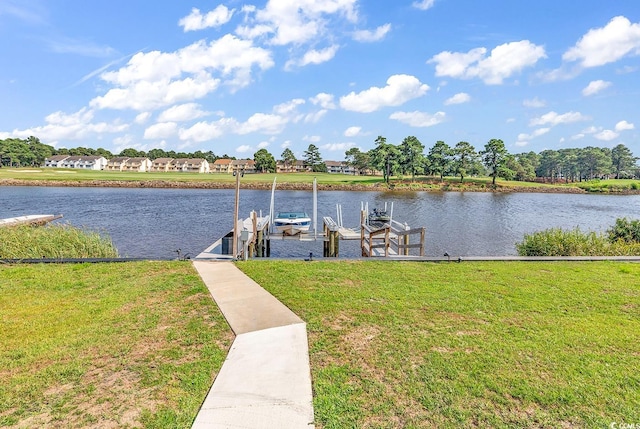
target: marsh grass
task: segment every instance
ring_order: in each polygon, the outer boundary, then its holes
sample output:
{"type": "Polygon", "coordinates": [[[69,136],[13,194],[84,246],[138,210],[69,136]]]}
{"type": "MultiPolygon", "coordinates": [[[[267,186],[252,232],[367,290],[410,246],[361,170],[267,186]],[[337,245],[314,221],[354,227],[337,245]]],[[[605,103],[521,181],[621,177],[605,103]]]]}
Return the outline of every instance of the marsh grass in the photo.
{"type": "Polygon", "coordinates": [[[232,333],[191,264],[187,262],[141,262],[121,264],[35,265],[0,266],[0,427],[120,427],[189,428],[225,356],[232,339],[232,333]]]}
{"type": "Polygon", "coordinates": [[[0,259],[28,259],[51,258],[104,258],[117,257],[118,253],[110,239],[104,234],[72,226],[68,224],[51,224],[44,226],[35,226],[25,225],[0,228],[0,259]]]}
{"type": "Polygon", "coordinates": [[[250,261],[239,263],[239,267],[293,310],[308,323],[316,428],[548,427],[609,427],[611,422],[640,422],[640,265],[629,263],[422,263],[370,261],[338,262],[301,262],[250,261]]]}
{"type": "MultiPolygon", "coordinates": [[[[640,256],[640,242],[626,241],[617,238],[611,239],[609,235],[593,232],[585,232],[577,228],[566,230],[558,228],[549,229],[525,235],[522,242],[515,243],[519,256],[640,256]]],[[[621,230],[625,226],[617,222],[621,230]]]]}

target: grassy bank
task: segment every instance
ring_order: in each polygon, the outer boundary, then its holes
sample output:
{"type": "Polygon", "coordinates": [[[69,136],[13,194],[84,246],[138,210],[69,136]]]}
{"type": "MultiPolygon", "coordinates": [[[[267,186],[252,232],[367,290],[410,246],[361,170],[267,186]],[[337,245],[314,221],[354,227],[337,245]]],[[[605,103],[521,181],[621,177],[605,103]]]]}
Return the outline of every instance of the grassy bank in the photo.
{"type": "Polygon", "coordinates": [[[108,258],[117,257],[118,253],[110,239],[106,236],[93,231],[88,231],[65,224],[51,224],[44,226],[35,226],[25,225],[0,228],[0,259],[28,259],[51,258],[108,258]]]}
{"type": "MultiPolygon", "coordinates": [[[[275,176],[281,189],[311,189],[313,179],[317,178],[319,187],[324,190],[385,190],[389,188],[400,191],[420,191],[531,192],[585,193],[592,188],[584,189],[578,183],[566,184],[545,184],[499,180],[492,186],[490,177],[470,177],[461,182],[459,177],[427,177],[421,176],[414,178],[392,178],[390,185],[385,184],[381,176],[356,176],[322,173],[299,173],[277,174],[247,174],[242,177],[241,184],[242,188],[269,189],[275,176]]],[[[209,174],[162,172],[143,173],[129,172],[95,171],[49,168],[0,168],[0,185],[70,186],[153,187],[214,188],[231,188],[235,186],[235,177],[229,174],[209,174]]],[[[640,193],[640,180],[635,188],[630,184],[624,184],[626,193],[640,193]]],[[[616,188],[613,181],[608,181],[609,190],[616,188]]]]}
{"type": "Polygon", "coordinates": [[[458,263],[444,264],[385,262],[291,262],[251,261],[238,266],[308,322],[316,423],[319,428],[539,427],[609,427],[611,422],[640,422],[640,265],[625,263],[458,263]]]}
{"type": "Polygon", "coordinates": [[[148,262],[120,264],[0,266],[0,427],[141,427],[168,428],[189,427],[225,357],[232,338],[230,330],[189,262],[148,262]]]}

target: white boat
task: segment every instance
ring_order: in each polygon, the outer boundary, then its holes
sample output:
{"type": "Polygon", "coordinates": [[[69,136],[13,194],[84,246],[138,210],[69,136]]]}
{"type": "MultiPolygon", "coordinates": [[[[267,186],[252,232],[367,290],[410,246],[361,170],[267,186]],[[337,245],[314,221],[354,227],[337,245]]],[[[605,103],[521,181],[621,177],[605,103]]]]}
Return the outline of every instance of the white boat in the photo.
{"type": "Polygon", "coordinates": [[[46,215],[28,215],[9,218],[0,219],[0,227],[9,226],[13,226],[27,224],[37,224],[41,225],[52,221],[58,219],[62,218],[62,215],[54,215],[48,214],[46,215]]]}
{"type": "Polygon", "coordinates": [[[311,225],[311,219],[306,212],[279,212],[274,219],[274,225],[277,232],[289,235],[295,235],[301,232],[308,232],[311,225]]]}

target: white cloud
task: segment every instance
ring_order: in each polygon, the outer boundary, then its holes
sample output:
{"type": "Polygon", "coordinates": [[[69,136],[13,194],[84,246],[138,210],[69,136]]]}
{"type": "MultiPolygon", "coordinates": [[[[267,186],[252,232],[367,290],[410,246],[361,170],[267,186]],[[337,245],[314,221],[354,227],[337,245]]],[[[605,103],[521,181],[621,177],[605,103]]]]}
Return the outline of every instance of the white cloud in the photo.
{"type": "Polygon", "coordinates": [[[101,74],[101,79],[114,86],[105,95],[94,98],[90,103],[91,107],[120,109],[151,110],[177,103],[192,101],[203,97],[216,90],[221,83],[235,87],[247,86],[251,81],[251,73],[254,68],[266,69],[272,67],[274,63],[269,51],[253,45],[251,41],[242,40],[230,35],[226,35],[209,43],[200,41],[170,53],[155,51],[133,55],[126,65],[115,71],[111,71],[101,74]]]}
{"type": "Polygon", "coordinates": [[[152,115],[151,112],[143,112],[135,116],[134,122],[141,125],[145,123],[150,119],[152,115]]]}
{"type": "Polygon", "coordinates": [[[273,114],[255,113],[244,122],[238,125],[236,132],[241,135],[257,132],[268,134],[278,134],[282,132],[286,124],[289,122],[288,119],[282,116],[273,114]]]}
{"type": "Polygon", "coordinates": [[[321,146],[320,149],[328,151],[345,151],[352,147],[356,147],[354,143],[334,143],[332,144],[326,144],[321,146]]]}
{"type": "Polygon", "coordinates": [[[278,115],[290,115],[295,114],[298,106],[305,104],[305,99],[296,98],[298,99],[293,99],[287,102],[274,106],[273,111],[278,115]]]}
{"type": "Polygon", "coordinates": [[[235,119],[229,118],[221,118],[220,120],[211,122],[199,122],[188,128],[182,129],[179,130],[179,138],[184,141],[203,142],[213,140],[222,136],[227,132],[231,132],[238,127],[238,123],[235,119]]]}
{"type": "Polygon", "coordinates": [[[334,95],[325,93],[319,93],[310,99],[311,103],[315,105],[320,105],[324,109],[335,109],[336,107],[334,100],[334,95]]]}
{"type": "Polygon", "coordinates": [[[193,8],[189,15],[179,20],[179,25],[184,28],[184,32],[199,30],[211,27],[218,27],[225,24],[230,21],[235,10],[234,9],[230,10],[224,5],[218,5],[215,9],[203,15],[198,8],[193,8]]]}
{"type": "Polygon", "coordinates": [[[541,108],[546,106],[546,102],[544,100],[540,100],[537,96],[532,99],[527,99],[523,101],[523,105],[524,107],[535,108],[541,108]]]}
{"type": "Polygon", "coordinates": [[[361,132],[362,128],[358,126],[354,126],[347,128],[344,133],[344,136],[349,137],[353,137],[358,136],[361,132]]]}
{"type": "Polygon", "coordinates": [[[533,133],[529,134],[522,133],[518,135],[518,141],[528,141],[548,133],[550,130],[550,128],[540,128],[535,130],[534,129],[533,133]]]}
{"type": "Polygon", "coordinates": [[[303,141],[314,143],[320,142],[321,141],[321,137],[317,135],[311,135],[313,136],[306,135],[303,137],[303,141]]]}
{"type": "Polygon", "coordinates": [[[262,149],[267,148],[270,144],[269,142],[265,141],[261,142],[257,145],[258,150],[259,149],[262,149]]]}
{"type": "Polygon", "coordinates": [[[239,31],[243,34],[258,34],[262,35],[274,34],[268,42],[275,45],[284,45],[293,44],[300,45],[321,39],[331,31],[327,27],[336,20],[328,20],[328,17],[344,17],[348,22],[357,22],[357,11],[356,7],[358,0],[313,0],[295,1],[289,0],[287,1],[268,1],[264,9],[250,8],[242,8],[246,15],[246,24],[239,31]],[[257,27],[260,31],[254,31],[257,27]]]}
{"type": "Polygon", "coordinates": [[[625,120],[618,122],[615,127],[615,130],[619,132],[621,131],[628,130],[632,130],[635,128],[634,124],[630,123],[625,120]]]}
{"type": "Polygon", "coordinates": [[[289,148],[291,146],[292,142],[289,140],[286,141],[281,144],[281,148],[284,149],[289,148]]]}
{"type": "Polygon", "coordinates": [[[429,86],[420,82],[416,77],[402,74],[403,75],[394,75],[388,78],[386,87],[381,88],[377,87],[372,87],[359,93],[352,92],[349,94],[340,98],[340,106],[346,110],[367,113],[375,111],[386,106],[398,106],[412,99],[423,96],[428,90],[429,86]]]}
{"type": "Polygon", "coordinates": [[[416,111],[412,112],[405,112],[399,111],[391,114],[389,118],[414,127],[428,127],[436,125],[442,122],[446,119],[446,114],[443,112],[438,112],[432,115],[428,113],[416,111]]]}
{"type": "Polygon", "coordinates": [[[374,31],[368,30],[363,30],[355,31],[353,35],[353,39],[360,42],[373,42],[381,40],[388,34],[391,29],[391,24],[387,23],[378,27],[374,31]]]}
{"type": "Polygon", "coordinates": [[[100,136],[107,133],[117,133],[125,131],[129,128],[129,124],[124,124],[119,121],[109,122],[93,122],[95,111],[85,107],[72,114],[68,114],[61,111],[55,112],[45,117],[46,124],[42,126],[34,127],[23,130],[13,130],[9,135],[15,138],[27,138],[30,136],[36,136],[49,144],[56,144],[60,141],[71,140],[81,140],[86,139],[91,136],[100,136]]]}
{"type": "Polygon", "coordinates": [[[147,128],[144,133],[144,139],[165,139],[174,136],[177,132],[177,124],[174,122],[164,122],[152,125],[147,128]]]}
{"type": "Polygon", "coordinates": [[[601,80],[595,80],[597,81],[592,81],[582,90],[582,94],[585,96],[590,96],[595,94],[609,87],[613,83],[601,80]]]}
{"type": "Polygon", "coordinates": [[[515,144],[516,147],[524,147],[528,145],[530,143],[527,141],[517,141],[515,144]]]}
{"type": "Polygon", "coordinates": [[[479,78],[489,85],[502,84],[504,80],[528,67],[535,65],[539,60],[546,57],[544,47],[536,45],[527,40],[516,42],[505,43],[494,48],[488,57],[486,48],[475,48],[466,53],[444,51],[434,56],[427,63],[436,63],[436,77],[445,76],[464,79],[479,78]]]}
{"type": "Polygon", "coordinates": [[[610,141],[615,139],[620,135],[614,131],[610,130],[604,130],[594,135],[595,138],[602,141],[610,141]]]}
{"type": "Polygon", "coordinates": [[[245,153],[253,151],[253,149],[251,146],[247,145],[242,145],[236,148],[236,152],[241,153],[245,153]]]}
{"type": "Polygon", "coordinates": [[[313,49],[306,52],[303,57],[297,60],[289,60],[285,65],[285,70],[291,70],[294,66],[303,67],[310,64],[320,64],[328,61],[332,59],[335,55],[339,47],[338,45],[333,45],[322,50],[317,50],[313,49]]]}
{"type": "Polygon", "coordinates": [[[537,118],[530,119],[530,126],[534,126],[549,125],[553,126],[561,124],[571,123],[583,121],[590,119],[579,112],[568,112],[564,114],[559,114],[554,111],[551,111],[537,118]]]}
{"type": "Polygon", "coordinates": [[[304,118],[304,122],[307,123],[317,123],[328,113],[328,109],[321,109],[319,111],[307,114],[304,118]]]}
{"type": "Polygon", "coordinates": [[[200,109],[200,105],[196,103],[185,103],[187,104],[176,105],[162,112],[158,118],[158,122],[184,122],[199,118],[210,114],[200,109]]]}
{"type": "Polygon", "coordinates": [[[585,68],[600,66],[606,64],[617,61],[628,55],[636,55],[640,53],[640,24],[636,23],[632,24],[626,17],[622,16],[615,17],[604,27],[589,30],[576,44],[576,45],[563,54],[563,60],[570,62],[578,61],[581,66],[585,68]]]}
{"type": "Polygon", "coordinates": [[[603,128],[598,128],[594,126],[590,126],[582,131],[582,133],[587,134],[592,134],[596,133],[602,129],[603,128]]]}
{"type": "Polygon", "coordinates": [[[413,7],[422,10],[427,10],[432,7],[435,3],[435,0],[421,0],[419,1],[414,1],[412,4],[413,7]]]}
{"type": "Polygon", "coordinates": [[[461,104],[469,102],[471,99],[470,95],[466,93],[458,93],[453,96],[446,100],[445,100],[444,104],[446,105],[461,104]]]}
{"type": "Polygon", "coordinates": [[[579,140],[585,137],[585,134],[581,133],[578,133],[578,134],[571,136],[571,140],[579,140]]]}

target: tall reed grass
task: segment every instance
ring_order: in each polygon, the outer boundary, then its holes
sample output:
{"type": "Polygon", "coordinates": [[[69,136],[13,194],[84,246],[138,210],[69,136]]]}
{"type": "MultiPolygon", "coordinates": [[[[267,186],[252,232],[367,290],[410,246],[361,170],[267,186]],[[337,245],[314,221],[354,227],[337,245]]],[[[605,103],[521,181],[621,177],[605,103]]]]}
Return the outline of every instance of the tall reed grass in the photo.
{"type": "Polygon", "coordinates": [[[557,228],[553,228],[530,234],[526,234],[522,242],[516,243],[516,248],[520,256],[640,256],[640,242],[626,242],[620,239],[611,241],[607,235],[593,232],[585,232],[577,228],[570,230],[565,230],[557,228]]]}
{"type": "Polygon", "coordinates": [[[34,226],[26,225],[0,228],[0,259],[28,259],[51,258],[104,258],[117,257],[118,253],[110,238],[97,232],[79,228],[66,224],[50,224],[46,226],[34,226]]]}

